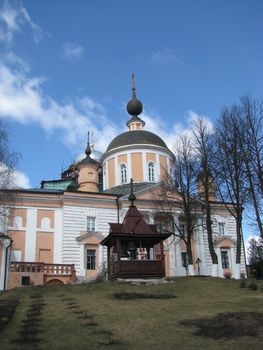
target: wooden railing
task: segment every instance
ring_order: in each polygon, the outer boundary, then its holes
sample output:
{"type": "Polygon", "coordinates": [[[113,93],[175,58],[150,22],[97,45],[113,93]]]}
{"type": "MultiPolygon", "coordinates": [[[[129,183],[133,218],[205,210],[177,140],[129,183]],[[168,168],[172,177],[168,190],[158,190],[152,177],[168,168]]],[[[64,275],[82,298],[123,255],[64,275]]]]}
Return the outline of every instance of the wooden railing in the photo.
{"type": "Polygon", "coordinates": [[[11,262],[10,265],[10,271],[13,272],[41,272],[45,274],[46,275],[72,275],[75,273],[75,269],[74,264],[48,264],[41,262],[11,262]]]}
{"type": "Polygon", "coordinates": [[[120,261],[110,262],[109,267],[109,279],[117,276],[126,278],[129,277],[162,277],[165,275],[164,262],[163,260],[122,260],[120,261]]]}

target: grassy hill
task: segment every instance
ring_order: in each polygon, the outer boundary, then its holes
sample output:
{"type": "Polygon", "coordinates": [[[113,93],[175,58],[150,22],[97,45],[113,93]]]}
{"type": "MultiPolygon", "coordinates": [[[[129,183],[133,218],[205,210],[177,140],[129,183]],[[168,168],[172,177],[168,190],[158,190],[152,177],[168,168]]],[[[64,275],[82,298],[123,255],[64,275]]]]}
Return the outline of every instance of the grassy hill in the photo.
{"type": "Polygon", "coordinates": [[[255,291],[248,288],[249,281],[244,289],[240,287],[240,281],[192,277],[194,278],[176,278],[174,282],[162,285],[132,285],[127,283],[111,282],[94,283],[79,285],[19,288],[0,294],[0,319],[0,346],[1,350],[10,349],[64,349],[126,349],[150,350],[181,349],[239,349],[262,349],[263,335],[263,282],[257,282],[259,288],[255,291]],[[12,314],[12,310],[16,310],[8,325],[8,316],[12,314]]]}

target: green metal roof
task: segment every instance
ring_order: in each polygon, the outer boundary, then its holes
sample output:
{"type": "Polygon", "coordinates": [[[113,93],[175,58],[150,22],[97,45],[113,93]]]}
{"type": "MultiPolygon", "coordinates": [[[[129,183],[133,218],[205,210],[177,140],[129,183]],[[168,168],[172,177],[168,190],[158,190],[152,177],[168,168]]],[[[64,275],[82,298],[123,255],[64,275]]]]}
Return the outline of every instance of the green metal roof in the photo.
{"type": "Polygon", "coordinates": [[[50,190],[66,190],[70,187],[68,186],[73,186],[75,187],[76,185],[74,180],[52,180],[48,181],[42,181],[41,184],[41,189],[50,190]]]}
{"type": "Polygon", "coordinates": [[[149,145],[154,145],[162,147],[168,149],[166,144],[160,137],[153,133],[148,131],[142,130],[136,130],[132,131],[128,131],[121,134],[114,138],[109,145],[107,149],[107,152],[113,149],[123,146],[134,145],[138,144],[149,145]]]}
{"type": "MultiPolygon", "coordinates": [[[[131,190],[131,185],[129,184],[125,184],[123,185],[117,186],[103,191],[102,193],[104,193],[122,196],[129,194],[130,194],[131,190]]],[[[142,182],[140,183],[133,183],[133,191],[136,192],[152,187],[156,183],[142,182]]]]}

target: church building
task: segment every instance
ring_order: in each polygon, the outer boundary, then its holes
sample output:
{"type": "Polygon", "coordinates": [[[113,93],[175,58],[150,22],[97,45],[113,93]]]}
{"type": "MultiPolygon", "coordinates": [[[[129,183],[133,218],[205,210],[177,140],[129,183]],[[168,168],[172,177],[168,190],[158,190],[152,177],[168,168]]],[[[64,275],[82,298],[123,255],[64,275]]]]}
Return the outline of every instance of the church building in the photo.
{"type": "MultiPolygon", "coordinates": [[[[84,158],[70,165],[61,175],[61,179],[42,181],[40,188],[11,190],[14,194],[14,201],[8,210],[8,221],[0,230],[0,290],[22,285],[36,285],[56,283],[62,284],[87,281],[95,279],[108,268],[108,274],[115,276],[109,269],[109,262],[133,260],[133,266],[140,266],[134,261],[145,260],[157,261],[163,258],[164,275],[168,277],[184,276],[188,274],[212,275],[212,265],[205,228],[201,226],[197,228],[192,241],[194,263],[192,270],[188,270],[186,248],[182,240],[172,235],[163,235],[162,228],[165,224],[163,215],[161,215],[155,195],[160,182],[175,160],[173,154],[166,144],[159,136],[146,130],[147,126],[140,116],[144,105],[137,99],[133,79],[131,100],[127,103],[127,111],[130,116],[127,122],[127,131],[119,135],[112,140],[103,154],[96,152],[89,136],[84,158]],[[126,241],[116,248],[111,237],[119,237],[122,229],[130,226],[125,223],[130,220],[130,216],[137,216],[141,229],[137,239],[128,239],[127,232],[122,235],[126,241]],[[132,179],[132,202],[131,206],[131,186],[130,179],[132,179]],[[149,231],[148,240],[143,234],[149,231]]],[[[215,277],[235,276],[236,233],[235,221],[223,204],[214,200],[212,204],[214,243],[219,262],[215,277]]],[[[245,275],[245,257],[242,249],[241,272],[245,275]]],[[[178,210],[174,215],[180,217],[178,210]]],[[[132,238],[132,233],[136,231],[132,229],[130,233],[132,238]]],[[[153,267],[159,264],[151,263],[153,267]]]]}

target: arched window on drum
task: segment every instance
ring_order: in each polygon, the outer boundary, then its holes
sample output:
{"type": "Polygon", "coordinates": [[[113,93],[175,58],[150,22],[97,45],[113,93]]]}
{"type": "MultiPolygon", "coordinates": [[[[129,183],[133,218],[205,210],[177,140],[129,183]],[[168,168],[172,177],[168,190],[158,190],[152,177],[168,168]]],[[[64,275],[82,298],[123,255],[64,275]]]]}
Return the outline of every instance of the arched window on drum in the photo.
{"type": "Polygon", "coordinates": [[[153,162],[149,162],[148,165],[148,181],[153,182],[155,181],[155,166],[153,162]]]}
{"type": "Polygon", "coordinates": [[[121,182],[122,184],[127,183],[127,169],[126,164],[122,163],[120,166],[121,176],[121,182]]]}

